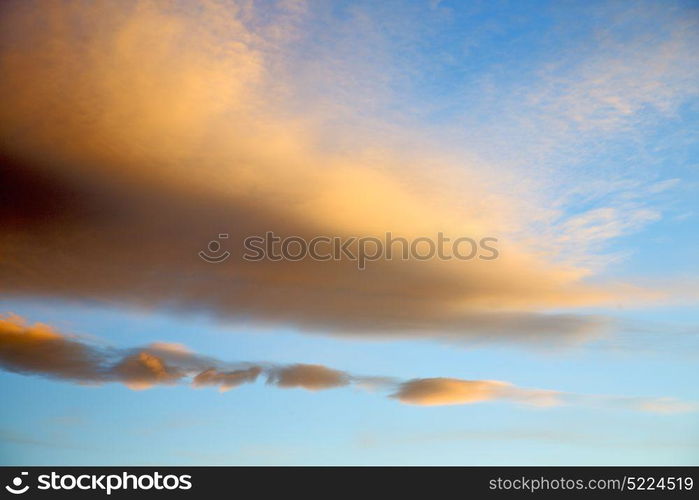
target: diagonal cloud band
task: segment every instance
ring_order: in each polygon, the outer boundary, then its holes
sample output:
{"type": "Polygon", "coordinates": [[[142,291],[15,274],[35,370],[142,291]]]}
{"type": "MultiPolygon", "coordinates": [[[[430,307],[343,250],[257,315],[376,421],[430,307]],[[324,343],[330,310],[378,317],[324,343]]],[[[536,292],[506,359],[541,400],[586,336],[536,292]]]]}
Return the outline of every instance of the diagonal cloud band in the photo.
{"type": "MultiPolygon", "coordinates": [[[[383,135],[371,136],[355,126],[350,134],[332,124],[345,121],[336,108],[290,99],[311,84],[334,89],[338,82],[300,80],[297,64],[286,70],[288,38],[299,36],[298,13],[282,8],[259,12],[247,2],[184,4],[173,10],[169,1],[4,2],[0,8],[0,92],[5,98],[0,113],[0,200],[0,296],[104,300],[124,307],[159,306],[177,310],[206,310],[232,322],[241,317],[263,323],[291,325],[303,331],[333,335],[396,336],[519,342],[567,343],[593,338],[609,331],[614,322],[601,315],[560,311],[661,300],[667,291],[590,280],[588,242],[600,243],[658,219],[658,213],[641,207],[602,207],[565,217],[535,181],[523,183],[528,174],[463,156],[449,157],[440,145],[413,140],[414,130],[395,131],[411,148],[398,148],[383,135]],[[207,265],[196,256],[215,235],[229,232],[231,244],[267,231],[308,240],[320,235],[372,237],[390,231],[407,239],[443,231],[453,237],[491,235],[502,239],[498,261],[441,262],[381,261],[359,274],[353,261],[243,262],[238,248],[230,248],[232,258],[219,266],[207,265]],[[358,144],[345,146],[347,134],[358,144]]],[[[640,187],[633,199],[645,197],[640,187]]]]}

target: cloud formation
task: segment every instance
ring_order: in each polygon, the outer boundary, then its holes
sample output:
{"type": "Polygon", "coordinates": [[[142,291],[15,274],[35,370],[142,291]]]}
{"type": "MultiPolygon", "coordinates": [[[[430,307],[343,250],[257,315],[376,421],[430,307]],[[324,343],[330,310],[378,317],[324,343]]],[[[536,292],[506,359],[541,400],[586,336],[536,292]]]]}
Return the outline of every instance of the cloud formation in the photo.
{"type": "Polygon", "coordinates": [[[564,405],[566,394],[556,391],[548,390],[519,388],[507,382],[492,380],[477,380],[473,381],[441,377],[439,378],[430,378],[414,379],[401,383],[397,391],[390,396],[406,404],[425,406],[459,405],[494,400],[509,400],[534,406],[545,407],[564,405]]]}
{"type": "Polygon", "coordinates": [[[316,364],[301,364],[281,365],[265,362],[226,362],[194,353],[177,344],[155,343],[137,349],[120,349],[90,344],[77,337],[59,333],[50,327],[39,323],[31,325],[16,315],[0,316],[0,367],[8,371],[25,374],[31,374],[89,384],[119,382],[134,390],[142,390],[161,385],[189,384],[194,388],[215,387],[224,392],[244,384],[253,383],[261,376],[265,376],[267,384],[283,389],[300,388],[310,391],[319,391],[351,386],[361,389],[389,392],[388,397],[405,404],[420,406],[466,405],[490,401],[503,401],[541,407],[550,407],[568,404],[613,407],[663,414],[683,413],[697,410],[696,403],[680,401],[673,398],[639,398],[579,395],[550,390],[522,388],[507,382],[492,380],[468,380],[453,378],[419,378],[402,381],[386,377],[374,377],[358,375],[316,364]]]}
{"type": "Polygon", "coordinates": [[[162,359],[151,353],[144,351],[136,354],[129,355],[119,361],[110,371],[118,380],[122,382],[128,387],[132,389],[143,389],[162,384],[172,384],[176,382],[184,376],[178,369],[168,366],[162,359]]]}
{"type": "Polygon", "coordinates": [[[65,379],[101,381],[105,378],[101,370],[102,359],[99,353],[85,344],[74,339],[60,334],[49,326],[39,323],[32,325],[27,325],[22,318],[15,315],[9,315],[0,319],[0,358],[5,369],[20,373],[37,373],[65,379]]]}
{"type": "Polygon", "coordinates": [[[291,388],[298,387],[313,391],[333,388],[345,386],[350,384],[351,377],[344,372],[328,368],[321,365],[295,364],[290,366],[281,368],[274,370],[269,373],[268,382],[283,388],[291,388]]]}
{"type": "MultiPolygon", "coordinates": [[[[342,131],[328,126],[337,108],[303,107],[291,97],[300,85],[286,66],[288,40],[297,40],[305,10],[281,5],[261,14],[245,2],[205,2],[198,8],[154,1],[118,1],[4,2],[0,40],[0,91],[7,99],[0,113],[0,160],[6,176],[0,194],[7,202],[0,207],[0,295],[17,297],[30,296],[99,300],[126,306],[169,307],[180,311],[207,310],[230,322],[242,317],[265,324],[288,324],[305,331],[328,334],[443,338],[456,341],[479,339],[514,342],[569,343],[589,339],[609,331],[611,320],[600,315],[561,313],[561,309],[657,298],[661,294],[622,284],[593,285],[584,281],[590,270],[531,247],[538,234],[530,234],[531,221],[546,219],[552,212],[529,195],[497,189],[487,167],[474,161],[444,162],[431,149],[418,147],[407,153],[367,136],[364,145],[349,147],[341,142],[342,131]],[[350,261],[244,262],[241,258],[243,238],[270,231],[283,236],[374,236],[389,231],[407,238],[435,235],[437,228],[452,236],[501,236],[501,257],[496,261],[381,261],[360,273],[350,261]],[[196,254],[221,232],[230,233],[231,260],[218,266],[203,263],[196,254]]],[[[584,229],[597,236],[597,222],[593,220],[584,229]]],[[[329,76],[316,75],[321,86],[329,76]]]]}
{"type": "Polygon", "coordinates": [[[426,406],[454,405],[474,403],[502,398],[509,384],[498,381],[471,381],[449,378],[427,378],[411,380],[403,383],[393,397],[404,403],[426,406]]]}
{"type": "Polygon", "coordinates": [[[262,372],[261,368],[257,366],[250,367],[252,368],[228,371],[219,371],[213,368],[208,369],[195,375],[192,381],[193,387],[217,386],[222,393],[245,383],[254,382],[262,372]]]}

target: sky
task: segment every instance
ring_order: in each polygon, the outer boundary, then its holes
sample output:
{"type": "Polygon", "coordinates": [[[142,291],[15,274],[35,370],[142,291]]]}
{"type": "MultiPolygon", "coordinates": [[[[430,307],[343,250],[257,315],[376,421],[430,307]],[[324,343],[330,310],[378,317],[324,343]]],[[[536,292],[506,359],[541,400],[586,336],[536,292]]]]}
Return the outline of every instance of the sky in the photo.
{"type": "Polygon", "coordinates": [[[0,5],[0,391],[0,465],[675,465],[699,463],[699,287],[699,140],[699,4],[695,1],[384,1],[126,1],[8,0],[0,5]],[[359,267],[353,259],[246,259],[244,240],[267,233],[309,241],[316,237],[428,239],[495,238],[498,258],[376,258],[359,267]]]}

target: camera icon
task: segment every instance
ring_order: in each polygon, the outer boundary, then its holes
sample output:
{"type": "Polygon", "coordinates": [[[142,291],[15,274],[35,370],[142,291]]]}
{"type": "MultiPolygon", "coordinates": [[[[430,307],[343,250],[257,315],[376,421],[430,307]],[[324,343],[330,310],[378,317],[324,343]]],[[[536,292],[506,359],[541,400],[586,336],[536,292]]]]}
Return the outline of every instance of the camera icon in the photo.
{"type": "Polygon", "coordinates": [[[229,251],[225,250],[222,251],[222,246],[220,240],[224,240],[229,238],[229,233],[219,233],[217,239],[211,240],[208,244],[206,250],[201,250],[198,254],[201,259],[208,263],[221,263],[228,259],[231,255],[229,251]]]}
{"type": "Polygon", "coordinates": [[[13,494],[23,494],[29,489],[29,485],[21,486],[23,482],[23,476],[27,476],[29,472],[21,472],[20,476],[17,476],[12,479],[12,485],[6,485],[5,487],[7,491],[13,494]]]}

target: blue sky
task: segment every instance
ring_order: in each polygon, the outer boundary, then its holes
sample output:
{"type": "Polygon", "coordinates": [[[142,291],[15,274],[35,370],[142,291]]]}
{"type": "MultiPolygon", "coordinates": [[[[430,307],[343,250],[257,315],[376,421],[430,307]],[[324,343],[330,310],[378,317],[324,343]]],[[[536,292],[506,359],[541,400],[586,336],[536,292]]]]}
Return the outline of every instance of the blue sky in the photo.
{"type": "Polygon", "coordinates": [[[231,2],[140,2],[7,2],[0,30],[0,89],[12,104],[0,113],[2,166],[11,176],[0,223],[0,387],[6,403],[0,413],[0,464],[402,464],[527,465],[697,464],[699,457],[697,366],[698,187],[699,7],[696,2],[312,2],[231,2]],[[436,232],[498,237],[502,256],[495,262],[377,262],[360,272],[353,264],[242,262],[238,242],[269,230],[287,234],[432,236],[436,232]],[[223,393],[198,381],[204,367],[229,375],[244,366],[260,366],[260,375],[223,393]],[[196,253],[220,232],[230,232],[231,259],[219,265],[200,262],[196,253]],[[289,368],[320,365],[324,381],[284,382],[289,368]],[[74,375],[67,363],[82,364],[84,353],[99,366],[93,372],[74,375]],[[384,377],[370,388],[366,377],[384,377]]]}

